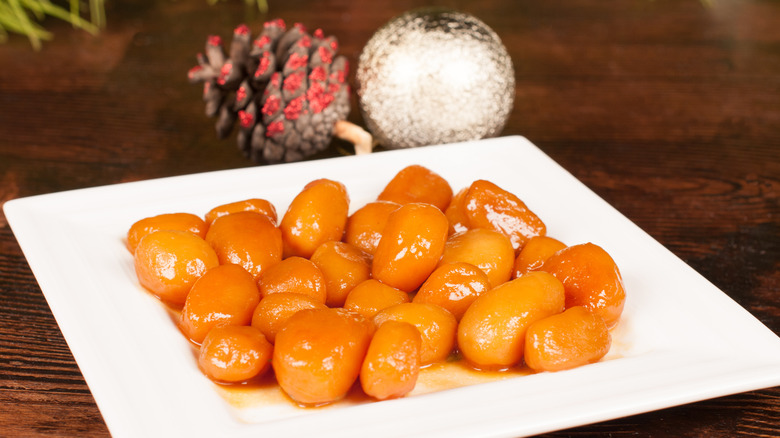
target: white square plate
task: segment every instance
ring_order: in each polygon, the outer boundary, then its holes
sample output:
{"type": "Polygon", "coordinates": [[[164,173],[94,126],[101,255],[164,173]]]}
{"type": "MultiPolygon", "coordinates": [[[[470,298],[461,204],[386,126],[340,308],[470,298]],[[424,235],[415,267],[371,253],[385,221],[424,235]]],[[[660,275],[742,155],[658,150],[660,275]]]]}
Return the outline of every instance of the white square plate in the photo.
{"type": "MultiPolygon", "coordinates": [[[[780,384],[780,339],[756,319],[569,174],[523,137],[503,138],[290,164],[206,173],[42,195],[7,202],[3,209],[113,436],[119,437],[156,436],[222,437],[247,436],[444,436],[492,437],[536,434],[780,384]],[[376,196],[397,171],[410,164],[421,164],[444,176],[456,191],[477,179],[487,179],[516,194],[547,223],[548,234],[570,244],[594,242],[610,252],[621,270],[628,296],[622,321],[614,331],[612,352],[601,362],[565,372],[532,374],[474,384],[480,380],[459,380],[465,387],[429,392],[423,375],[421,389],[406,398],[382,402],[341,403],[326,409],[299,409],[280,397],[258,405],[227,398],[198,369],[189,344],[176,328],[168,311],[138,285],[124,239],[128,227],[140,218],[161,213],[183,211],[202,215],[215,205],[257,196],[273,202],[280,214],[308,181],[322,177],[342,181],[350,192],[353,211],[376,196]]],[[[468,378],[455,372],[451,379],[468,378]]]]}

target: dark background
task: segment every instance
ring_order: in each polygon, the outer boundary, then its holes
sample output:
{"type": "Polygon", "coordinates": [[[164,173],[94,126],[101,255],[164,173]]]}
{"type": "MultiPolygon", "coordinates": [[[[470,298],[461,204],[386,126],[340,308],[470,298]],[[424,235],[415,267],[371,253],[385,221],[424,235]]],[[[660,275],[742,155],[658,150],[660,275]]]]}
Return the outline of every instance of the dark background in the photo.
{"type": "MultiPolygon", "coordinates": [[[[336,35],[352,66],[371,34],[392,17],[421,5],[442,5],[473,13],[495,30],[509,50],[516,70],[516,100],[504,134],[525,136],[630,219],[756,316],[775,333],[780,332],[780,208],[780,1],[679,0],[421,1],[271,0],[267,17],[235,0],[209,6],[206,1],[125,0],[107,4],[108,27],[98,38],[51,19],[44,23],[56,36],[36,53],[25,38],[14,34],[0,48],[0,201],[37,194],[151,178],[249,166],[232,141],[216,141],[212,121],[204,117],[199,87],[187,84],[186,75],[210,33],[229,40],[233,28],[244,21],[256,32],[266,18],[281,18],[336,35]]],[[[0,214],[0,436],[102,436],[108,434],[97,407],[4,217],[0,214]]],[[[555,433],[548,436],[597,436],[688,437],[780,436],[780,389],[769,388],[555,433]]],[[[339,154],[350,146],[337,142],[323,156],[339,154]]],[[[363,124],[354,108],[349,120],[363,124]]]]}

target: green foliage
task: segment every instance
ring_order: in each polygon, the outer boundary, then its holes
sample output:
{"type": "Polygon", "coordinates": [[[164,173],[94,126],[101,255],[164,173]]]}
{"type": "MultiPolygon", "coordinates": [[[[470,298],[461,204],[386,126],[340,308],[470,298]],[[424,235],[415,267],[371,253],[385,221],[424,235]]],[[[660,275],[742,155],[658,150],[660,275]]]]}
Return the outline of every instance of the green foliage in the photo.
{"type": "Polygon", "coordinates": [[[70,23],[76,28],[82,29],[95,35],[105,25],[105,19],[104,0],[89,0],[89,19],[83,18],[80,0],[70,0],[68,9],[52,3],[48,0],[0,0],[0,42],[6,42],[9,33],[15,33],[25,35],[36,50],[40,49],[43,40],[50,40],[53,35],[38,23],[48,16],[63,20],[70,23]]]}
{"type": "MultiPolygon", "coordinates": [[[[75,27],[86,31],[92,34],[97,34],[106,24],[104,0],[88,0],[88,11],[82,11],[82,0],[65,0],[69,3],[67,8],[54,4],[48,0],[0,0],[0,43],[6,42],[10,32],[26,36],[35,50],[40,50],[43,41],[52,39],[52,34],[39,23],[46,17],[52,17],[69,22],[75,27]],[[84,19],[83,15],[89,17],[84,19]]],[[[267,0],[243,0],[250,6],[256,4],[261,13],[266,13],[268,9],[267,0]]],[[[216,4],[221,0],[207,0],[209,4],[216,4]]]]}

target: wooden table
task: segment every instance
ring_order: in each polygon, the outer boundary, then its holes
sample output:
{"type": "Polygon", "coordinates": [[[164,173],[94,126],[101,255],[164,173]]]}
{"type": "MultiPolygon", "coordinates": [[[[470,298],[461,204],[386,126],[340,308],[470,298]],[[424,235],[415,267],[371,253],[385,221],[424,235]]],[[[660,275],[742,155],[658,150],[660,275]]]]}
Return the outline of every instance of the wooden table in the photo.
{"type": "MultiPolygon", "coordinates": [[[[734,299],[777,334],[780,330],[780,4],[774,1],[738,1],[562,0],[545,2],[500,0],[487,2],[436,1],[477,15],[500,35],[515,62],[516,102],[504,133],[524,135],[638,225],[734,299]]],[[[258,30],[265,18],[283,18],[339,36],[342,52],[355,64],[361,49],[375,30],[392,17],[425,2],[376,0],[371,2],[271,0],[269,17],[260,16],[236,0],[209,7],[205,0],[178,2],[148,0],[136,2],[108,2],[108,27],[97,39],[52,20],[45,22],[56,38],[35,53],[23,37],[13,36],[0,49],[0,201],[37,194],[189,173],[250,166],[230,141],[216,141],[211,122],[204,117],[199,88],[188,84],[185,76],[210,33],[228,38],[234,26],[243,22],[258,30]]],[[[4,216],[0,216],[0,436],[105,436],[109,432],[4,216]]],[[[693,437],[780,436],[780,388],[769,388],[554,433],[548,436],[688,436],[693,437]]],[[[363,123],[354,109],[349,120],[363,123]]]]}

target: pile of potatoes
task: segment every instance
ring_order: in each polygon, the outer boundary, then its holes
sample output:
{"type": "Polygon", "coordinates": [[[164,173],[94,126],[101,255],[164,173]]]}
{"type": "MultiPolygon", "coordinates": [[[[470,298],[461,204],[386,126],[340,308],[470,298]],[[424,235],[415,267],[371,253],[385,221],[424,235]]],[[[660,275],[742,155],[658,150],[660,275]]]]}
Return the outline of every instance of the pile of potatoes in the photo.
{"type": "Polygon", "coordinates": [[[133,224],[127,234],[127,247],[133,254],[138,283],[172,308],[181,310],[178,325],[183,334],[199,349],[199,366],[208,377],[219,383],[243,383],[271,371],[283,391],[300,406],[317,406],[339,400],[358,382],[366,394],[378,400],[401,397],[413,390],[421,367],[459,357],[475,369],[496,371],[525,366],[537,372],[563,370],[598,361],[610,350],[610,330],[619,320],[626,299],[622,279],[613,259],[601,247],[589,242],[569,246],[546,234],[545,223],[515,195],[486,180],[477,180],[455,193],[447,181],[427,167],[412,165],[400,170],[375,199],[350,213],[350,198],[343,183],[327,179],[312,180],[297,194],[280,220],[272,203],[258,197],[216,206],[203,217],[190,213],[171,213],[145,218],[133,224]]]}

